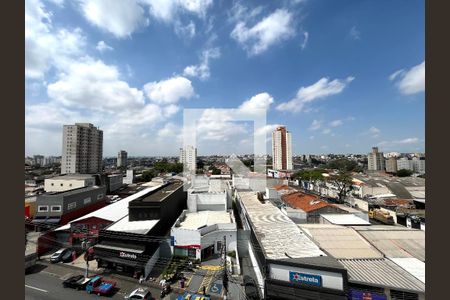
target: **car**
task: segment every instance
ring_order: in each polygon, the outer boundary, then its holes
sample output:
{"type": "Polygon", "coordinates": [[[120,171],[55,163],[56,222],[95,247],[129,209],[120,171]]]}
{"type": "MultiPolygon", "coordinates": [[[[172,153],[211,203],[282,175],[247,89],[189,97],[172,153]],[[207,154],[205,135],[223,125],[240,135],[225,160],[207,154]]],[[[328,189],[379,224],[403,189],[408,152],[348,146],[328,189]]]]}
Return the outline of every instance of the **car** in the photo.
{"type": "Polygon", "coordinates": [[[251,277],[247,275],[245,275],[243,279],[243,283],[245,290],[246,298],[249,299],[260,299],[258,289],[254,279],[251,277]]]}
{"type": "Polygon", "coordinates": [[[91,294],[92,293],[99,295],[108,295],[112,294],[115,288],[117,282],[104,280],[101,276],[95,276],[91,280],[90,279],[86,285],[86,289],[87,293],[91,294]]]}
{"type": "Polygon", "coordinates": [[[64,288],[71,288],[79,290],[83,290],[85,289],[87,284],[90,280],[90,278],[85,278],[85,276],[81,275],[74,275],[65,280],[64,280],[62,284],[64,288]]]}
{"type": "Polygon", "coordinates": [[[51,255],[50,260],[51,263],[57,263],[61,261],[63,262],[67,262],[71,260],[72,256],[72,252],[70,249],[66,248],[62,248],[51,255]]]}
{"type": "Polygon", "coordinates": [[[152,299],[152,295],[150,291],[148,289],[142,288],[138,288],[134,290],[129,294],[124,297],[124,299],[128,299],[133,300],[131,299],[142,300],[148,300],[152,299]]]}

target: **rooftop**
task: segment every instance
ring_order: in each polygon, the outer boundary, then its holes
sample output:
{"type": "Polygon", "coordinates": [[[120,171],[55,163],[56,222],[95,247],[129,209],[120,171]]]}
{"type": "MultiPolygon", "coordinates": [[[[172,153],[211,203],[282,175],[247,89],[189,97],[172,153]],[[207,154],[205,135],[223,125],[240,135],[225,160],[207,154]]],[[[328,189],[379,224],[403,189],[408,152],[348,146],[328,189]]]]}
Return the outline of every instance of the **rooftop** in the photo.
{"type": "Polygon", "coordinates": [[[104,186],[97,186],[93,185],[95,186],[82,187],[69,190],[65,191],[57,192],[48,192],[40,195],[52,196],[55,196],[60,195],[67,196],[81,193],[97,189],[102,188],[104,188],[104,186]]]}
{"type": "Polygon", "coordinates": [[[177,181],[172,181],[166,184],[158,186],[156,190],[153,193],[139,197],[133,201],[133,205],[137,205],[146,203],[155,202],[161,202],[168,196],[178,189],[183,186],[183,182],[181,181],[175,180],[177,181]]]}
{"type": "Polygon", "coordinates": [[[292,207],[300,209],[306,212],[314,211],[324,207],[331,206],[335,206],[318,198],[317,196],[300,192],[293,192],[295,193],[290,193],[282,195],[282,200],[292,206],[292,207]]]}
{"type": "Polygon", "coordinates": [[[200,211],[198,212],[188,212],[185,217],[185,218],[181,223],[179,228],[185,229],[196,230],[202,227],[207,226],[211,226],[217,224],[228,224],[233,223],[231,219],[231,213],[224,211],[200,211]]]}
{"type": "Polygon", "coordinates": [[[300,258],[326,256],[326,254],[292,221],[270,202],[262,203],[258,200],[255,192],[239,191],[241,202],[248,214],[254,231],[267,258],[272,259],[300,258]]]}
{"type": "Polygon", "coordinates": [[[91,174],[65,174],[67,175],[62,175],[50,178],[47,179],[49,180],[83,180],[91,178],[93,178],[93,175],[91,174]]]}
{"type": "Polygon", "coordinates": [[[370,222],[367,221],[353,214],[321,214],[321,217],[325,219],[331,223],[337,225],[370,225],[370,222]]]}
{"type": "Polygon", "coordinates": [[[425,263],[415,258],[390,258],[391,262],[392,261],[399,266],[407,271],[422,282],[425,283],[425,263]]]}
{"type": "Polygon", "coordinates": [[[157,220],[131,221],[129,221],[128,215],[118,221],[114,223],[105,229],[105,230],[112,231],[132,233],[139,234],[147,234],[159,221],[159,219],[157,220]]]}

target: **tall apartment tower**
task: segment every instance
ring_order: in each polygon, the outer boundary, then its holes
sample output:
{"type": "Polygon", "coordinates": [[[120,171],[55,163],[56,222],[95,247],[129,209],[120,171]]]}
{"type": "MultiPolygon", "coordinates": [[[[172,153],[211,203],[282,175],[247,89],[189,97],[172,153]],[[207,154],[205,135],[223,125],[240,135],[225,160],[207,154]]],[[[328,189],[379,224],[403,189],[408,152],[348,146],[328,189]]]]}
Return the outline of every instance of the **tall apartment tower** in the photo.
{"type": "Polygon", "coordinates": [[[386,172],[391,173],[396,173],[398,171],[397,166],[397,158],[395,157],[390,157],[385,161],[386,163],[386,172]]]}
{"type": "Polygon", "coordinates": [[[76,173],[85,174],[91,174],[100,173],[102,169],[103,135],[103,131],[96,128],[93,124],[87,123],[75,123],[75,125],[63,125],[63,144],[62,151],[61,174],[72,174],[76,173]]]}
{"type": "Polygon", "coordinates": [[[189,145],[184,148],[180,148],[180,151],[179,162],[183,164],[184,170],[186,172],[194,173],[195,175],[196,169],[196,165],[197,149],[192,146],[189,145]]]}
{"type": "Polygon", "coordinates": [[[117,167],[126,167],[127,165],[127,152],[123,150],[122,150],[118,152],[117,163],[117,167]]]}
{"type": "Polygon", "coordinates": [[[276,129],[272,134],[272,145],[273,165],[274,170],[293,170],[292,156],[291,133],[285,129],[287,127],[281,126],[276,129]]]}
{"type": "Polygon", "coordinates": [[[371,171],[384,171],[385,169],[385,160],[383,154],[383,152],[378,152],[378,147],[372,147],[372,152],[368,154],[368,170],[371,171]]]}

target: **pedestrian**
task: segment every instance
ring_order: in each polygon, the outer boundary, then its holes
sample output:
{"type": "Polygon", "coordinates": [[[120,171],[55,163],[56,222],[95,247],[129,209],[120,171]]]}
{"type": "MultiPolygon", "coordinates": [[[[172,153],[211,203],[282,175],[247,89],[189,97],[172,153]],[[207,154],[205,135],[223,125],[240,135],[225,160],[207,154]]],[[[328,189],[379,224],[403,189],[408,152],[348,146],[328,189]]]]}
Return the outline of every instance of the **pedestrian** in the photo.
{"type": "Polygon", "coordinates": [[[202,287],[203,295],[206,295],[206,287],[204,286],[202,287]]]}

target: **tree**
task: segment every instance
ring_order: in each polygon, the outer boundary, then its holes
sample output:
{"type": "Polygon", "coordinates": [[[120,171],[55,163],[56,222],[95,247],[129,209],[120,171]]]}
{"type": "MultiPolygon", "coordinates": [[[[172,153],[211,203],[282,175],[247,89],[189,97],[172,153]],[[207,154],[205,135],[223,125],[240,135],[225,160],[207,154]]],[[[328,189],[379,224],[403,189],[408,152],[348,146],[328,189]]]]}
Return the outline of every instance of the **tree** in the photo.
{"type": "Polygon", "coordinates": [[[211,167],[212,173],[212,175],[221,175],[221,170],[217,168],[214,166],[211,167]]]}
{"type": "Polygon", "coordinates": [[[334,184],[334,185],[338,190],[338,198],[341,203],[344,199],[353,189],[352,175],[348,172],[340,172],[336,175],[330,175],[327,180],[332,183],[334,184]]]}
{"type": "Polygon", "coordinates": [[[397,171],[396,175],[399,177],[406,177],[411,176],[413,172],[411,170],[405,169],[401,169],[397,171]]]}
{"type": "Polygon", "coordinates": [[[141,180],[147,182],[153,180],[151,179],[157,175],[155,173],[154,170],[145,170],[142,174],[141,180]]]}
{"type": "Polygon", "coordinates": [[[336,169],[342,171],[359,171],[360,167],[358,165],[356,161],[351,160],[344,158],[339,159],[331,160],[332,161],[328,162],[327,167],[331,169],[336,169]]]}

